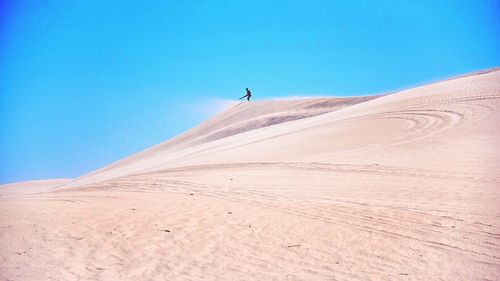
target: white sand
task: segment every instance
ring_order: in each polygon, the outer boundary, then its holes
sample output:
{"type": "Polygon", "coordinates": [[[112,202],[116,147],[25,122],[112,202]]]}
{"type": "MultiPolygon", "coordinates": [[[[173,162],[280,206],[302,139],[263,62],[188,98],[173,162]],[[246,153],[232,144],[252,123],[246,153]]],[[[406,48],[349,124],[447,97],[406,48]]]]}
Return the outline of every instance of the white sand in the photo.
{"type": "Polygon", "coordinates": [[[221,114],[185,134],[70,182],[61,181],[62,187],[28,192],[20,186],[0,193],[0,280],[500,280],[500,70],[453,79],[372,99],[327,99],[289,100],[243,103],[221,114]]]}
{"type": "Polygon", "coordinates": [[[0,198],[25,196],[25,195],[45,192],[50,191],[66,184],[72,180],[70,179],[50,179],[48,180],[37,180],[21,182],[8,184],[0,185],[0,198]]]}

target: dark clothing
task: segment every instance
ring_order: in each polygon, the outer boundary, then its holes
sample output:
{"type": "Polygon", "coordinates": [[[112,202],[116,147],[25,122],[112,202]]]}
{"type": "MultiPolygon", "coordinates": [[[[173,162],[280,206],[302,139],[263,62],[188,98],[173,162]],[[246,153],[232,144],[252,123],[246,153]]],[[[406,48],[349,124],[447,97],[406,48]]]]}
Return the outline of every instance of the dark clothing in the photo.
{"type": "Polygon", "coordinates": [[[247,100],[248,101],[249,101],[252,95],[251,96],[251,91],[248,89],[246,89],[246,95],[240,98],[241,99],[245,98],[246,96],[247,100]]]}

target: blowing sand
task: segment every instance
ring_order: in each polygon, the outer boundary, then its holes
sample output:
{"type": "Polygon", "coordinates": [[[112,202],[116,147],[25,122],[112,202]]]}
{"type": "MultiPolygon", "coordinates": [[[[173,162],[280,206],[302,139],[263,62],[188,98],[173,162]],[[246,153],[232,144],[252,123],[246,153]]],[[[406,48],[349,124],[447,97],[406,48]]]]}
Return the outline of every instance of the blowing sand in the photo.
{"type": "Polygon", "coordinates": [[[242,103],[178,137],[71,181],[35,182],[0,187],[0,279],[5,280],[500,280],[500,71],[495,70],[466,76],[383,96],[361,98],[288,100],[242,103]]]}

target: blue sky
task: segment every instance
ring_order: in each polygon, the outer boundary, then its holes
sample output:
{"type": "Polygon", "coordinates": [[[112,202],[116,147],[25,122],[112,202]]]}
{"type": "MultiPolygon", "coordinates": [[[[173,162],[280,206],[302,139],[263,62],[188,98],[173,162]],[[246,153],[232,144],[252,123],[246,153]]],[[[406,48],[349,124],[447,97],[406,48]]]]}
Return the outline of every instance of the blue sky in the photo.
{"type": "Polygon", "coordinates": [[[291,1],[131,1],[123,0],[91,1],[12,1],[0,0],[0,183],[43,178],[76,177],[172,137],[194,126],[221,108],[222,101],[236,99],[244,94],[244,87],[250,87],[256,99],[292,96],[344,96],[372,94],[407,88],[459,74],[500,65],[500,1],[291,1]]]}

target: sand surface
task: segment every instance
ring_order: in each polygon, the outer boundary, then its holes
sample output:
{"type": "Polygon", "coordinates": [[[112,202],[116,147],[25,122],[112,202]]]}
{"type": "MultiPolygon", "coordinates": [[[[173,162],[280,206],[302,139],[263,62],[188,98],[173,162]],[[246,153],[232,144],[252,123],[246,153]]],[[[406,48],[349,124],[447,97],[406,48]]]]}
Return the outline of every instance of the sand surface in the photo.
{"type": "Polygon", "coordinates": [[[0,186],[0,280],[500,280],[500,71],[494,70],[464,76],[388,95],[365,98],[288,100],[242,103],[178,137],[74,180],[0,186]]]}
{"type": "Polygon", "coordinates": [[[61,179],[36,180],[0,185],[0,198],[11,197],[18,197],[26,195],[50,191],[55,189],[72,181],[72,179],[66,179],[61,179]]]}

